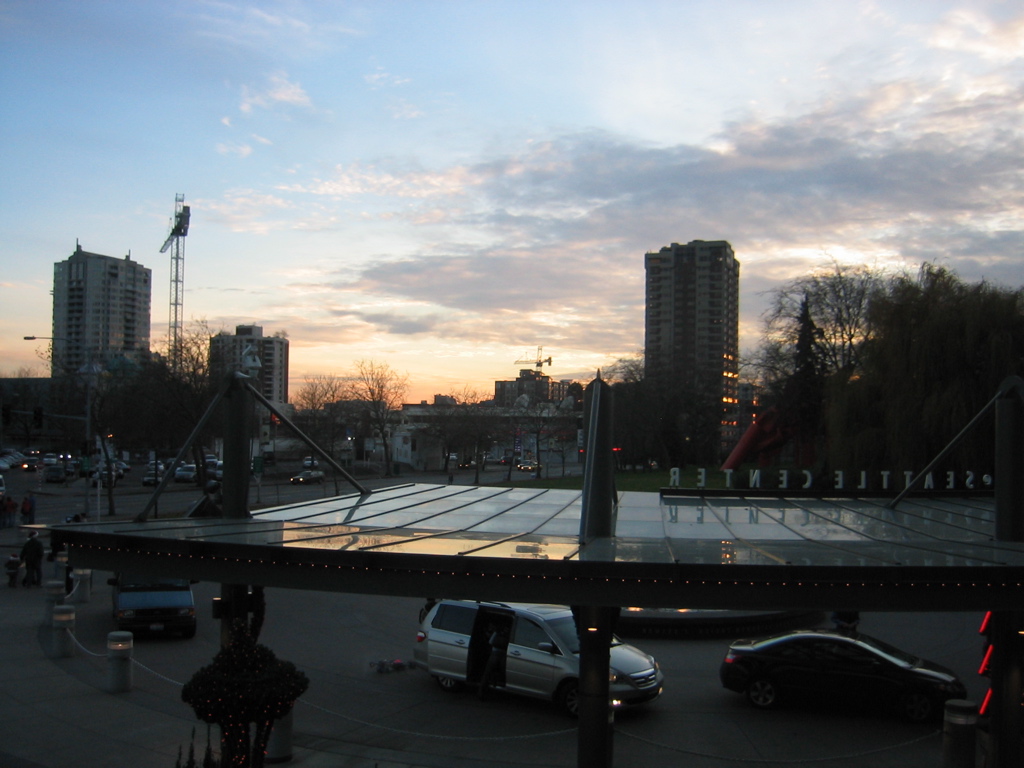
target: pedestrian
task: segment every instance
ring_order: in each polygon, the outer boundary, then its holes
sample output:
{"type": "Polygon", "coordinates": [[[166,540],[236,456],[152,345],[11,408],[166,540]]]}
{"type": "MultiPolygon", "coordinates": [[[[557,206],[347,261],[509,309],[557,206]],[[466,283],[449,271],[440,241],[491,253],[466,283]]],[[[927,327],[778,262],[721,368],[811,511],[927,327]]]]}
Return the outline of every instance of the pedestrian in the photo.
{"type": "Polygon", "coordinates": [[[45,549],[38,537],[38,531],[33,530],[29,533],[29,537],[21,549],[20,559],[27,570],[22,582],[23,586],[42,586],[42,564],[45,554],[45,549]]]}
{"type": "Polygon", "coordinates": [[[12,588],[16,587],[17,583],[17,578],[21,564],[20,556],[16,553],[11,553],[8,559],[5,563],[5,569],[8,579],[8,586],[12,588]]]}
{"type": "Polygon", "coordinates": [[[0,527],[6,528],[15,526],[15,519],[17,511],[17,504],[11,496],[6,496],[0,499],[0,527]]]}
{"type": "Polygon", "coordinates": [[[21,509],[22,523],[30,525],[35,523],[36,500],[32,492],[30,490],[22,501],[21,509]]]}
{"type": "Polygon", "coordinates": [[[488,688],[503,677],[503,669],[509,641],[506,628],[491,624],[488,629],[489,633],[488,640],[490,651],[480,682],[478,694],[480,699],[484,699],[488,688]]]}

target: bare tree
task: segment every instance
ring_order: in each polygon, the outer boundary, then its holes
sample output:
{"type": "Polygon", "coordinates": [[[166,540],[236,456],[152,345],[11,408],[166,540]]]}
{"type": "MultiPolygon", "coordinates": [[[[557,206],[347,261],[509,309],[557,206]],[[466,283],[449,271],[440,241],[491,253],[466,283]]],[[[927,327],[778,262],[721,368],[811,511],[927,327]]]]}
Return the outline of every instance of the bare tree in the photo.
{"type": "Polygon", "coordinates": [[[370,360],[360,360],[355,365],[355,373],[348,381],[348,399],[356,402],[362,410],[365,421],[376,437],[380,439],[383,449],[386,476],[392,476],[391,447],[391,432],[398,422],[401,410],[408,387],[408,374],[399,374],[386,364],[370,360]]]}
{"type": "Polygon", "coordinates": [[[306,434],[328,453],[337,458],[336,450],[340,440],[344,440],[351,404],[345,401],[348,394],[348,383],[345,378],[330,374],[317,374],[306,377],[302,385],[292,399],[297,411],[297,422],[306,434]]]}
{"type": "Polygon", "coordinates": [[[796,352],[800,336],[809,322],[815,328],[814,353],[822,374],[827,377],[841,376],[846,380],[860,368],[863,346],[871,337],[869,311],[872,300],[886,288],[889,280],[879,271],[863,265],[844,265],[833,259],[830,266],[798,278],[776,290],[770,308],[764,316],[763,340],[753,364],[759,371],[762,382],[769,386],[789,378],[796,369],[796,352]]]}

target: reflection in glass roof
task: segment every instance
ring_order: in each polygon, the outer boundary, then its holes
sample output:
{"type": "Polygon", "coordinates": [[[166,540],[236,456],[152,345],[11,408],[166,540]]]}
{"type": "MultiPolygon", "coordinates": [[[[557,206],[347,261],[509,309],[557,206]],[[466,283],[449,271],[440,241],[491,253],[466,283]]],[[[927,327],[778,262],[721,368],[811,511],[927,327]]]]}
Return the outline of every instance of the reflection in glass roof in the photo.
{"type": "Polygon", "coordinates": [[[971,566],[1024,564],[1024,544],[994,542],[994,498],[911,498],[890,510],[887,499],[819,498],[734,497],[627,492],[619,495],[615,539],[579,545],[582,492],[566,490],[407,484],[379,490],[367,495],[352,494],[256,511],[249,520],[198,519],[95,524],[106,533],[239,544],[253,544],[315,549],[502,558],[607,560],[641,563],[660,563],[859,566],[924,565],[971,566]]]}

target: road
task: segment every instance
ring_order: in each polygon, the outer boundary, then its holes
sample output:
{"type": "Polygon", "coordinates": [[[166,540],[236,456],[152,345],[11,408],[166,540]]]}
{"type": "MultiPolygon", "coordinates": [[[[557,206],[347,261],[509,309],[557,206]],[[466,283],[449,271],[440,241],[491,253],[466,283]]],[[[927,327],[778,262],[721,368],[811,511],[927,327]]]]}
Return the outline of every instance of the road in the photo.
{"type": "MultiPolygon", "coordinates": [[[[576,765],[576,725],[547,702],[497,695],[482,703],[472,694],[446,694],[421,670],[379,673],[376,661],[411,658],[421,600],[306,591],[268,590],[266,622],[260,640],[282,658],[293,662],[310,677],[310,687],[295,708],[293,744],[331,751],[356,744],[363,748],[430,757],[449,765],[570,767],[576,765]]],[[[831,767],[932,768],[941,763],[941,737],[935,727],[911,725],[887,716],[826,709],[786,709],[770,712],[755,711],[738,695],[721,689],[716,673],[729,639],[695,640],[643,639],[635,643],[658,658],[666,677],[665,695],[651,705],[616,714],[615,765],[621,768],[678,765],[698,768],[790,762],[831,767]]],[[[967,684],[971,697],[980,701],[984,682],[975,673],[981,650],[977,614],[862,614],[862,630],[955,669],[967,684]]],[[[200,617],[197,636],[192,640],[138,638],[134,657],[144,667],[135,673],[136,688],[145,691],[152,706],[181,711],[180,685],[215,656],[220,629],[210,615],[211,599],[219,594],[218,584],[196,585],[200,617]]],[[[101,654],[112,625],[107,574],[98,574],[90,601],[77,606],[76,636],[84,647],[101,654]]],[[[40,521],[59,520],[66,510],[80,510],[81,488],[41,490],[40,521]]],[[[261,487],[265,503],[282,503],[334,492],[330,482],[321,488],[261,487]]],[[[118,516],[144,504],[147,497],[135,483],[118,488],[118,516]]],[[[84,655],[74,674],[95,677],[100,686],[103,662],[84,655]]],[[[165,509],[187,504],[197,491],[172,486],[165,509]]],[[[34,479],[7,474],[9,492],[19,498],[34,479]]]]}

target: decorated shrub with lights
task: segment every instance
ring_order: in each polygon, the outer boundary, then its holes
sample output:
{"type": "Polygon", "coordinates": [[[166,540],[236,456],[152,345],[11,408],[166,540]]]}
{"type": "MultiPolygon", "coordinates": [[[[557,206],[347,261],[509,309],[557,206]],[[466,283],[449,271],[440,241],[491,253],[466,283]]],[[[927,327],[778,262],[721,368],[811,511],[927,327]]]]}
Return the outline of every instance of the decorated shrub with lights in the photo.
{"type": "Polygon", "coordinates": [[[223,768],[246,767],[259,768],[263,766],[267,742],[274,721],[289,713],[296,700],[308,688],[309,680],[293,663],[279,660],[269,648],[258,643],[245,628],[234,632],[231,644],[219,651],[210,664],[198,670],[182,689],[182,700],[193,708],[198,718],[205,722],[217,724],[221,731],[221,764],[223,768]]]}

